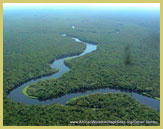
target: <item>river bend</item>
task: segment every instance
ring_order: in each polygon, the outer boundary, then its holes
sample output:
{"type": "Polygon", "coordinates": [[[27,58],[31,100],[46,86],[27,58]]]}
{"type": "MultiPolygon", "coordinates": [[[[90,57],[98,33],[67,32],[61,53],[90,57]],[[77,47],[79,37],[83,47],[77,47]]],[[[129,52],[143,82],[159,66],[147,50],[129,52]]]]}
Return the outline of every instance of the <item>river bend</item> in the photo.
{"type": "MultiPolygon", "coordinates": [[[[53,78],[57,78],[61,77],[64,73],[69,71],[69,67],[68,67],[63,63],[65,62],[63,61],[71,57],[65,57],[65,58],[58,59],[52,62],[51,67],[59,69],[59,71],[58,72],[48,76],[42,77],[35,79],[33,79],[25,83],[14,89],[10,92],[8,96],[13,100],[14,100],[17,102],[21,102],[25,104],[35,104],[33,105],[42,104],[65,104],[66,102],[67,101],[74,97],[80,96],[87,95],[95,93],[108,93],[112,92],[121,93],[126,93],[130,94],[139,102],[146,105],[158,110],[160,110],[160,101],[153,98],[149,97],[133,92],[132,92],[121,90],[107,88],[103,88],[91,90],[88,90],[84,92],[71,93],[63,95],[63,96],[46,100],[42,101],[25,96],[22,92],[23,89],[27,86],[38,81],[53,78]]],[[[71,38],[77,42],[78,42],[82,43],[86,45],[86,49],[79,55],[73,56],[72,55],[71,58],[75,58],[79,57],[96,50],[97,46],[96,45],[81,41],[80,39],[73,37],[71,38]]],[[[62,34],[62,36],[67,36],[66,34],[62,34]]]]}

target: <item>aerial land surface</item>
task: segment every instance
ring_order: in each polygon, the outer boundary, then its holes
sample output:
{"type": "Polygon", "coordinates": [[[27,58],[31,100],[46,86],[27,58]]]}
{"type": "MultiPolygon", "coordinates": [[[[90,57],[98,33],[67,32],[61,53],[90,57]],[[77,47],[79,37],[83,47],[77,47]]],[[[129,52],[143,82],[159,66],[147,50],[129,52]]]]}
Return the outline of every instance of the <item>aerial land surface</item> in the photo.
{"type": "MultiPolygon", "coordinates": [[[[58,72],[58,69],[51,69],[50,64],[55,60],[64,57],[81,54],[85,48],[84,44],[75,42],[71,37],[77,37],[83,41],[98,45],[96,50],[83,56],[77,58],[65,60],[65,64],[71,69],[57,79],[49,79],[29,85],[23,92],[26,95],[35,99],[44,100],[61,96],[68,93],[72,93],[80,91],[85,91],[89,89],[95,89],[107,87],[115,89],[121,89],[131,91],[157,99],[160,99],[160,38],[159,13],[149,10],[132,12],[121,11],[117,12],[111,11],[100,12],[96,11],[76,11],[72,10],[66,11],[57,10],[49,11],[38,10],[14,11],[4,11],[4,72],[4,85],[3,89],[4,95],[4,112],[3,116],[4,120],[4,125],[89,125],[91,124],[79,124],[70,123],[70,121],[112,120],[131,121],[137,120],[140,121],[156,121],[155,124],[150,123],[132,124],[133,125],[159,125],[160,119],[160,112],[138,102],[131,96],[127,94],[116,93],[102,94],[95,94],[71,99],[64,105],[59,104],[41,105],[29,105],[17,102],[9,98],[8,95],[12,90],[18,87],[22,84],[32,79],[58,72]],[[61,34],[68,34],[64,38],[61,34]],[[75,26],[74,30],[71,26],[75,26]]],[[[114,125],[108,123],[96,124],[99,125],[114,125]]],[[[119,126],[124,124],[115,124],[119,126]]],[[[128,123],[124,125],[132,125],[128,123]]]]}

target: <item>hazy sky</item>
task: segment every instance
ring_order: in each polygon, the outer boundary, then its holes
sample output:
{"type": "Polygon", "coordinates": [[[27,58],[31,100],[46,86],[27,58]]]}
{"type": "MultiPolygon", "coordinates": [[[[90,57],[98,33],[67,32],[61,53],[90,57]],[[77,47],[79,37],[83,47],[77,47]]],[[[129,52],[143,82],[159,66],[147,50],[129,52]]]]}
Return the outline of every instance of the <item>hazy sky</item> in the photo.
{"type": "Polygon", "coordinates": [[[85,6],[89,7],[87,6],[91,7],[89,6],[94,7],[99,7],[97,8],[101,7],[105,8],[106,7],[138,7],[143,8],[141,7],[146,8],[160,8],[160,3],[4,3],[4,5],[2,5],[6,8],[19,7],[43,7],[47,6],[45,7],[54,6],[52,7],[56,6],[60,7],[67,6],[67,7],[80,6],[87,7],[85,6]]]}

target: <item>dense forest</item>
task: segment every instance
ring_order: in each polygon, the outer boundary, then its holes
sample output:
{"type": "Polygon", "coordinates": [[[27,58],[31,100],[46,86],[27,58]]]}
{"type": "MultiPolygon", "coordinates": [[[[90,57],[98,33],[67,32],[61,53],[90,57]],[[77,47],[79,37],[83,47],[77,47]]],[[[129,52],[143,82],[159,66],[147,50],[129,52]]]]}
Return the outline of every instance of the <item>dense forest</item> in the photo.
{"type": "Polygon", "coordinates": [[[97,45],[97,50],[93,52],[77,58],[66,60],[65,64],[72,68],[58,79],[49,79],[30,85],[26,90],[27,95],[35,97],[38,99],[43,100],[63,95],[67,93],[105,87],[124,89],[130,90],[159,99],[160,95],[160,46],[159,13],[148,10],[143,12],[129,13],[125,11],[115,12],[110,11],[106,12],[92,12],[87,10],[83,11],[46,11],[41,10],[9,11],[4,11],[4,89],[4,125],[71,125],[69,121],[88,120],[150,120],[157,121],[159,125],[159,112],[146,106],[140,104],[130,96],[119,94],[102,94],[92,95],[70,100],[66,106],[57,104],[45,105],[27,105],[13,101],[7,96],[10,91],[28,80],[53,73],[59,71],[56,69],[51,69],[50,64],[53,60],[71,55],[75,55],[81,53],[85,48],[84,44],[77,43],[69,37],[64,37],[60,35],[65,33],[71,36],[77,37],[83,40],[97,45]],[[73,24],[76,29],[71,29],[73,24]]]}
{"type": "Polygon", "coordinates": [[[140,104],[134,99],[130,96],[126,94],[92,94],[94,95],[85,96],[77,98],[73,98],[73,99],[67,102],[66,106],[60,105],[61,104],[45,105],[37,105],[39,106],[30,105],[26,106],[20,103],[15,104],[15,103],[10,100],[6,101],[5,100],[5,104],[10,104],[10,106],[5,107],[4,118],[4,125],[37,125],[35,126],[42,125],[97,125],[159,125],[159,116],[160,118],[159,112],[146,106],[140,104]],[[76,123],[78,120],[78,122],[83,121],[92,121],[107,121],[109,120],[113,122],[113,123],[103,123],[99,124],[83,123],[76,123]],[[116,121],[124,121],[129,123],[117,123],[113,124],[116,121]],[[6,116],[6,112],[7,114],[11,114],[14,116],[6,116]],[[136,121],[141,122],[143,122],[137,124],[136,121]],[[11,106],[13,107],[11,111],[11,106]]]}
{"type": "Polygon", "coordinates": [[[159,70],[160,72],[159,63],[159,48],[159,31],[151,30],[152,28],[142,26],[135,24],[126,22],[114,23],[113,21],[108,23],[108,19],[102,19],[103,24],[99,23],[95,23],[99,20],[95,20],[96,22],[84,24],[85,27],[79,25],[83,23],[76,23],[76,29],[74,32],[67,32],[68,34],[79,38],[79,39],[93,43],[99,43],[97,50],[84,56],[71,60],[66,60],[65,62],[70,68],[71,66],[71,71],[65,74],[61,78],[56,81],[43,81],[38,84],[33,84],[27,89],[28,94],[39,98],[40,100],[58,96],[59,95],[71,92],[89,89],[105,87],[118,88],[126,89],[134,91],[156,98],[160,97],[159,90],[160,92],[159,83],[160,85],[159,77],[160,79],[159,70]],[[95,31],[96,33],[89,32],[91,30],[95,31]],[[82,33],[76,30],[83,30],[82,33]],[[119,29],[118,34],[115,30],[119,29]]]}

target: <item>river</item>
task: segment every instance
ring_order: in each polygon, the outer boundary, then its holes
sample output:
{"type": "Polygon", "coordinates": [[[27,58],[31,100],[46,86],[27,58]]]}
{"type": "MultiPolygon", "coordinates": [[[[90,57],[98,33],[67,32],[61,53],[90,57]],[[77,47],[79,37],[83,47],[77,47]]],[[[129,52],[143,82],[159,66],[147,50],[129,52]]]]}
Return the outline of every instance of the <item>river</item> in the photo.
{"type": "MultiPolygon", "coordinates": [[[[13,100],[14,100],[17,102],[21,102],[25,104],[35,104],[33,105],[42,104],[64,104],[65,106],[66,101],[67,101],[74,97],[86,95],[96,93],[112,93],[110,92],[124,93],[131,94],[136,100],[142,104],[144,104],[158,110],[160,110],[160,101],[153,98],[149,97],[133,92],[121,90],[106,88],[102,88],[98,89],[88,90],[84,92],[71,93],[63,95],[63,96],[42,101],[25,96],[22,92],[23,89],[27,86],[38,81],[53,78],[57,78],[61,77],[64,73],[69,71],[69,67],[68,67],[63,63],[65,62],[63,61],[71,57],[65,57],[65,58],[58,59],[52,62],[51,67],[59,69],[59,71],[58,72],[48,76],[42,77],[35,79],[33,79],[25,83],[14,89],[10,92],[8,96],[13,100]]],[[[72,55],[71,58],[75,58],[79,57],[96,50],[97,48],[97,46],[96,45],[81,41],[80,39],[73,37],[71,38],[77,42],[78,42],[82,43],[86,45],[86,49],[79,55],[73,56],[72,55]]],[[[66,34],[62,34],[62,36],[67,36],[66,34]]]]}

